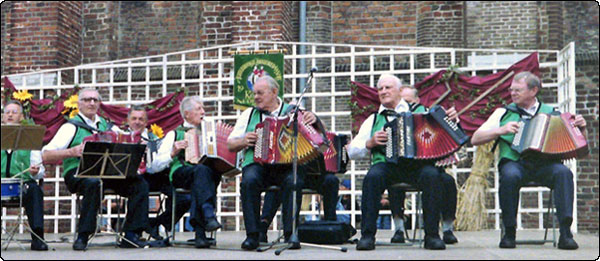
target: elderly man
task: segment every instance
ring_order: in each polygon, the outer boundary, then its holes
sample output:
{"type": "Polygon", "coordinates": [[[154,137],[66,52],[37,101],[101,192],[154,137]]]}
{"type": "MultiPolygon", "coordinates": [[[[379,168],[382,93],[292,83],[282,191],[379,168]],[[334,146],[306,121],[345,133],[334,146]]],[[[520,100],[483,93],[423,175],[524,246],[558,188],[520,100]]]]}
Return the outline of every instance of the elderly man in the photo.
{"type": "MultiPolygon", "coordinates": [[[[438,225],[440,215],[439,206],[441,199],[440,171],[430,161],[418,161],[410,159],[402,159],[396,164],[386,162],[385,155],[385,145],[387,141],[387,133],[382,130],[385,123],[394,119],[398,113],[410,111],[409,105],[401,97],[401,82],[396,76],[384,74],[380,76],[377,84],[378,94],[381,105],[378,112],[372,115],[364,121],[357,135],[350,144],[348,151],[350,158],[355,159],[365,157],[371,154],[371,166],[363,181],[361,232],[362,236],[357,245],[357,250],[375,250],[376,221],[381,204],[381,196],[385,189],[396,183],[405,182],[416,184],[423,192],[423,208],[425,223],[425,249],[445,249],[445,243],[439,238],[438,225]]],[[[456,119],[456,110],[450,109],[447,113],[450,117],[456,119]]]]}
{"type": "MultiPolygon", "coordinates": [[[[45,169],[42,163],[42,158],[40,150],[15,150],[1,150],[1,178],[10,178],[20,173],[22,173],[18,178],[23,180],[22,196],[29,224],[33,232],[31,235],[32,240],[31,245],[31,250],[45,251],[49,248],[43,240],[44,236],[43,207],[43,192],[36,181],[44,177],[45,173],[45,169]]],[[[4,124],[11,125],[19,125],[24,118],[22,105],[15,101],[8,101],[4,109],[3,118],[4,124]]]]}
{"type": "Polygon", "coordinates": [[[101,100],[98,91],[94,89],[81,89],[78,94],[78,102],[79,114],[68,122],[62,125],[52,140],[42,150],[44,162],[52,162],[63,161],[63,176],[68,189],[72,193],[76,193],[83,196],[77,238],[73,245],[73,250],[86,250],[89,236],[95,232],[97,215],[100,204],[100,185],[103,181],[103,188],[110,188],[116,191],[119,195],[128,197],[128,209],[125,223],[123,227],[125,238],[119,246],[123,248],[144,247],[145,243],[139,240],[139,234],[148,227],[148,185],[141,177],[129,178],[122,180],[107,179],[102,181],[97,178],[83,178],[75,177],[84,147],[83,139],[90,135],[110,129],[106,120],[97,114],[101,100]]]}
{"type": "MultiPolygon", "coordinates": [[[[156,218],[149,220],[149,228],[145,231],[155,239],[160,240],[164,239],[158,233],[158,226],[162,225],[167,231],[171,230],[172,208],[171,209],[172,191],[171,183],[169,180],[169,165],[171,158],[169,153],[158,154],[158,149],[163,141],[146,128],[148,123],[148,116],[144,107],[138,106],[132,106],[129,111],[127,117],[128,133],[141,133],[143,143],[148,144],[146,153],[148,154],[146,159],[151,158],[151,162],[146,162],[146,172],[141,175],[145,179],[149,186],[149,191],[159,191],[168,196],[166,202],[166,206],[168,206],[164,212],[156,218]]],[[[181,194],[177,194],[175,215],[175,219],[178,220],[185,214],[190,207],[191,202],[189,195],[181,194]]]]}
{"type": "Polygon", "coordinates": [[[170,165],[170,169],[169,178],[173,186],[191,190],[191,219],[190,223],[195,229],[195,248],[207,248],[211,245],[209,240],[205,237],[205,232],[210,232],[221,228],[221,224],[217,221],[215,212],[216,196],[216,189],[221,179],[221,175],[212,169],[202,164],[192,164],[185,161],[185,148],[192,145],[185,140],[185,132],[194,128],[199,129],[203,120],[205,113],[202,101],[199,96],[190,96],[183,99],[180,105],[180,112],[184,120],[183,125],[178,128],[167,133],[163,140],[158,153],[159,157],[163,162],[163,157],[170,165]]]}
{"type": "MultiPolygon", "coordinates": [[[[457,198],[457,192],[455,180],[452,176],[445,173],[443,169],[439,169],[443,174],[439,176],[442,180],[442,189],[440,192],[442,195],[442,204],[440,204],[440,210],[442,214],[443,241],[447,244],[453,244],[458,242],[458,240],[453,233],[453,224],[455,217],[457,198]]],[[[390,206],[393,216],[396,231],[391,240],[392,243],[405,243],[404,232],[404,219],[403,221],[404,210],[405,190],[393,188],[392,191],[388,191],[389,195],[390,206]]],[[[408,104],[412,113],[425,113],[429,109],[419,103],[418,90],[411,86],[401,86],[401,96],[408,104]]]]}
{"type": "MultiPolygon", "coordinates": [[[[297,181],[295,186],[291,168],[281,171],[274,168],[270,165],[264,165],[254,162],[254,147],[258,138],[255,128],[258,123],[262,122],[264,118],[283,116],[288,109],[289,105],[283,102],[277,95],[280,87],[277,82],[271,76],[263,76],[255,82],[253,90],[256,107],[246,109],[238,119],[228,139],[227,143],[229,150],[235,152],[245,149],[242,170],[241,192],[244,220],[247,237],[242,244],[242,248],[248,250],[256,249],[259,245],[260,219],[260,191],[271,185],[280,185],[282,189],[284,236],[288,242],[292,233],[293,190],[296,189],[296,218],[298,215],[302,199],[300,190],[304,185],[303,179],[305,172],[304,168],[300,166],[297,173],[297,181]]],[[[304,114],[304,123],[313,124],[317,120],[315,115],[309,112],[304,114]]]]}
{"type": "MultiPolygon", "coordinates": [[[[474,133],[470,143],[474,145],[480,145],[495,140],[500,150],[500,159],[498,165],[500,177],[499,193],[500,205],[502,212],[502,220],[505,227],[505,234],[499,244],[499,248],[516,248],[516,218],[518,207],[520,187],[528,181],[538,181],[549,187],[554,189],[554,200],[556,207],[556,213],[560,226],[560,234],[558,248],[563,249],[577,249],[578,245],[574,240],[570,229],[573,219],[573,198],[574,193],[573,174],[569,169],[559,161],[553,161],[540,159],[524,158],[516,151],[510,147],[518,129],[518,121],[523,118],[530,118],[539,113],[552,113],[555,109],[539,101],[536,97],[542,87],[539,78],[530,72],[521,72],[514,76],[510,89],[513,103],[503,108],[496,109],[483,125],[474,133]]],[[[574,125],[580,129],[585,136],[586,120],[580,115],[576,115],[574,125]]]]}

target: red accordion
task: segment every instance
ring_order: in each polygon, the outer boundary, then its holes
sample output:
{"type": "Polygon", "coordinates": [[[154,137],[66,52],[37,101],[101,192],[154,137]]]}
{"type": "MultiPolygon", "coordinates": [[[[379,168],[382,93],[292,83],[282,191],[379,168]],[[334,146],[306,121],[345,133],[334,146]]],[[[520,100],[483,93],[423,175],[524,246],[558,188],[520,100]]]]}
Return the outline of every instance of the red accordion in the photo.
{"type": "MultiPolygon", "coordinates": [[[[291,119],[289,116],[275,118],[270,116],[256,125],[255,131],[258,137],[254,149],[254,161],[259,163],[268,164],[292,164],[293,158],[293,126],[288,124],[291,119]]],[[[313,127],[303,122],[303,114],[299,111],[297,116],[298,118],[298,164],[304,164],[316,158],[323,151],[327,148],[323,136],[313,127]]]]}
{"type": "Polygon", "coordinates": [[[337,134],[333,132],[326,132],[327,139],[329,140],[329,145],[323,154],[318,156],[315,160],[307,164],[307,169],[309,174],[337,173],[345,173],[347,168],[347,164],[349,160],[345,145],[349,142],[349,135],[343,134],[337,134]]]}
{"type": "Polygon", "coordinates": [[[84,142],[88,141],[95,142],[121,143],[139,143],[141,140],[141,132],[136,132],[132,134],[128,134],[120,133],[110,130],[101,132],[88,136],[83,139],[84,142]]]}
{"type": "Polygon", "coordinates": [[[400,158],[411,158],[423,160],[437,160],[446,158],[459,149],[469,138],[459,126],[448,118],[442,108],[438,106],[434,106],[425,114],[400,113],[397,118],[392,121],[385,124],[384,129],[388,135],[388,139],[385,150],[387,162],[398,163],[400,158]]]}
{"type": "Polygon", "coordinates": [[[583,157],[589,153],[586,137],[581,132],[578,127],[574,126],[575,116],[569,113],[564,113],[557,115],[540,113],[529,119],[522,119],[519,123],[519,127],[518,131],[515,135],[511,148],[522,154],[525,157],[533,154],[542,158],[558,160],[564,160],[583,157]]]}

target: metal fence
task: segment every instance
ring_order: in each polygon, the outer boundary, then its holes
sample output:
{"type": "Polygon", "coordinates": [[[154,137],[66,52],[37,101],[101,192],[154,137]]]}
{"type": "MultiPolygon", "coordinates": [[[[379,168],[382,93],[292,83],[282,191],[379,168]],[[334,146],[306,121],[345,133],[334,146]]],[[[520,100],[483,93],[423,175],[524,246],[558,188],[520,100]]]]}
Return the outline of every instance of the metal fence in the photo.
{"type": "MultiPolygon", "coordinates": [[[[380,74],[391,73],[401,78],[405,83],[414,84],[429,75],[452,65],[458,65],[458,69],[474,76],[482,76],[504,70],[522,58],[534,52],[538,53],[545,92],[552,94],[550,104],[570,113],[575,113],[575,61],[574,42],[561,50],[519,50],[442,48],[395,46],[383,46],[256,41],[170,53],[161,55],[80,65],[72,67],[18,74],[7,76],[19,90],[26,89],[33,93],[35,98],[42,98],[52,94],[59,94],[76,86],[98,88],[105,103],[112,104],[131,105],[148,103],[182,87],[187,89],[188,93],[200,95],[205,102],[208,116],[233,124],[242,112],[233,108],[233,57],[229,51],[242,50],[286,49],[284,58],[285,84],[284,100],[288,102],[300,95],[299,85],[308,77],[307,69],[316,66],[320,68],[306,93],[306,107],[323,119],[330,131],[351,134],[350,81],[357,81],[374,86],[380,74]],[[305,59],[306,69],[300,70],[300,59],[305,59]],[[301,44],[306,47],[306,54],[298,54],[301,44]]],[[[65,222],[70,223],[70,232],[75,232],[75,196],[65,191],[59,167],[49,167],[55,169],[53,176],[44,178],[46,184],[53,184],[54,191],[43,199],[54,209],[50,215],[46,210],[45,220],[51,222],[55,233],[64,232],[65,222]]],[[[224,179],[218,188],[217,215],[227,230],[242,230],[243,222],[240,200],[240,176],[230,179],[224,179]]],[[[542,205],[550,190],[540,187],[521,189],[523,201],[538,203],[522,205],[517,218],[519,229],[524,227],[523,223],[534,224],[531,228],[543,229],[543,217],[548,208],[542,205]]],[[[350,215],[352,224],[357,227],[362,180],[368,169],[368,160],[351,161],[346,174],[338,174],[338,178],[351,180],[351,189],[340,191],[340,195],[351,195],[352,209],[336,212],[350,215]]],[[[499,230],[498,174],[492,166],[487,206],[494,228],[499,230]]],[[[465,148],[467,161],[459,166],[454,165],[447,170],[461,185],[471,171],[474,148],[465,148]]],[[[415,193],[409,193],[405,214],[413,215],[412,222],[414,227],[415,203],[415,193]]],[[[2,227],[6,226],[7,220],[15,220],[16,216],[3,208],[2,227]]],[[[302,210],[301,215],[317,215],[316,204],[311,204],[310,210],[302,210]]],[[[576,176],[576,162],[571,160],[568,165],[576,176]]],[[[381,210],[379,215],[390,215],[390,210],[381,210]]],[[[573,231],[577,228],[576,210],[574,216],[573,231]]],[[[109,207],[107,215],[116,218],[109,207]]],[[[179,230],[183,230],[183,224],[180,220],[179,230]]],[[[115,200],[108,196],[108,204],[115,200]]],[[[317,197],[313,195],[311,201],[316,202],[317,197]]],[[[274,223],[274,230],[280,224],[274,223]]]]}

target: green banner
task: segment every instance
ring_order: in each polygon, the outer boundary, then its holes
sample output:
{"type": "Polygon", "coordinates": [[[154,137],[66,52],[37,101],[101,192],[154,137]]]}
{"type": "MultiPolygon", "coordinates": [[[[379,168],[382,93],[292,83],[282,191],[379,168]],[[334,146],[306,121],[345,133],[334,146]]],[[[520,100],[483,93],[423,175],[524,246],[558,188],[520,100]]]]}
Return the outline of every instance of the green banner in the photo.
{"type": "Polygon", "coordinates": [[[283,98],[283,60],[283,54],[280,53],[276,54],[261,54],[239,55],[234,55],[234,73],[235,77],[234,86],[234,109],[243,109],[255,106],[254,101],[253,86],[255,82],[259,77],[268,75],[274,78],[279,84],[279,97],[283,98]]]}

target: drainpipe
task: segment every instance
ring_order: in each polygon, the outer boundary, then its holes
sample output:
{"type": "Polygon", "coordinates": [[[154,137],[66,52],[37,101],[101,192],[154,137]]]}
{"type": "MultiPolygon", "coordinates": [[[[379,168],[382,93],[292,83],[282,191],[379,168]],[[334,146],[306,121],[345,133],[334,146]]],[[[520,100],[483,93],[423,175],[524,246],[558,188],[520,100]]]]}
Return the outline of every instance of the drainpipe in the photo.
{"type": "MultiPolygon", "coordinates": [[[[304,43],[306,42],[306,1],[300,1],[299,16],[299,42],[304,43]]],[[[300,67],[299,73],[302,74],[306,73],[306,63],[305,58],[301,58],[299,67],[300,67]]],[[[305,83],[306,79],[301,79],[299,83],[300,89],[300,93],[306,88],[305,83]]],[[[306,52],[305,45],[299,45],[299,55],[304,55],[306,52]]],[[[304,107],[304,100],[302,104],[304,107]]]]}

